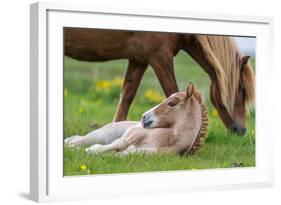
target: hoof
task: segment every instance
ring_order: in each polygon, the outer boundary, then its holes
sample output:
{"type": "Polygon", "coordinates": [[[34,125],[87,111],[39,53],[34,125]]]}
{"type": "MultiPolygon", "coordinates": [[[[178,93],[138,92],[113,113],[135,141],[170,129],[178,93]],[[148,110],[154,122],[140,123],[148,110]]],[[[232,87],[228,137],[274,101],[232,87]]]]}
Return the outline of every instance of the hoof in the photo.
{"type": "Polygon", "coordinates": [[[96,144],[90,147],[85,149],[85,152],[88,154],[96,153],[100,153],[104,151],[102,149],[103,145],[97,144],[96,144]]]}
{"type": "Polygon", "coordinates": [[[78,139],[82,138],[80,137],[82,136],[77,135],[75,136],[74,136],[67,138],[64,140],[64,144],[69,147],[73,147],[77,145],[78,145],[78,139]]]}

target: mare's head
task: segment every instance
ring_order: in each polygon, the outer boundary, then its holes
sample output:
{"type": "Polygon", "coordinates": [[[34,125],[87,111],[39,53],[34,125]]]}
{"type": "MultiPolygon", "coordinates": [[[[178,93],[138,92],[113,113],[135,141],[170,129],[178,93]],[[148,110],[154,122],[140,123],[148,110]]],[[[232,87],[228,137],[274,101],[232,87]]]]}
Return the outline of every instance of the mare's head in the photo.
{"type": "Polygon", "coordinates": [[[244,135],[246,131],[246,119],[247,105],[250,104],[254,97],[254,79],[253,74],[252,67],[249,61],[250,56],[246,56],[237,59],[236,67],[238,66],[233,72],[231,77],[234,78],[225,84],[226,85],[223,89],[224,84],[217,82],[222,79],[215,78],[215,80],[212,80],[210,91],[210,95],[211,101],[215,108],[217,109],[218,113],[224,124],[230,131],[239,135],[244,135]]]}
{"type": "Polygon", "coordinates": [[[187,91],[174,93],[161,103],[153,108],[144,113],[142,119],[142,124],[144,128],[167,128],[172,127],[178,122],[186,117],[190,113],[198,111],[201,111],[200,107],[202,100],[201,93],[195,89],[193,84],[191,82],[186,90],[187,91]]]}
{"type": "Polygon", "coordinates": [[[246,131],[246,108],[253,103],[255,95],[254,80],[254,74],[252,66],[248,56],[244,56],[240,51],[232,37],[211,35],[194,35],[193,38],[194,42],[191,50],[194,57],[197,61],[208,73],[211,79],[210,97],[212,103],[217,110],[220,117],[226,128],[239,135],[244,135],[246,131]]]}

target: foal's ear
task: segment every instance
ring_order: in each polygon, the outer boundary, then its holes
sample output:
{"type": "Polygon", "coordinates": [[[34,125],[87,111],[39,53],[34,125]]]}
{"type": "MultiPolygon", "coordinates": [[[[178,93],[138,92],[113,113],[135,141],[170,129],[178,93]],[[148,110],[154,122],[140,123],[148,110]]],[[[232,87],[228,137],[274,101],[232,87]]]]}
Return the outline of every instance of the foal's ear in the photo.
{"type": "Polygon", "coordinates": [[[194,84],[191,82],[190,82],[186,90],[186,98],[187,98],[191,97],[194,91],[194,84]]]}
{"type": "Polygon", "coordinates": [[[246,64],[247,64],[251,56],[246,56],[242,57],[242,67],[246,64]]]}

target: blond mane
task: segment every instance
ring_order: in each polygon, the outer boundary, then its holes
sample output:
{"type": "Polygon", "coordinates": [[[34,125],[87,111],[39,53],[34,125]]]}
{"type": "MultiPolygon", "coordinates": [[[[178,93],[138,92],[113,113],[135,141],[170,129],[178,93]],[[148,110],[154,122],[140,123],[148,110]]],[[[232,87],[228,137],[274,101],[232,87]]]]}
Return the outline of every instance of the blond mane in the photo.
{"type": "Polygon", "coordinates": [[[220,91],[223,102],[225,106],[229,113],[233,113],[236,95],[237,95],[238,91],[239,82],[241,81],[242,85],[245,89],[246,96],[245,97],[245,101],[246,105],[251,104],[254,100],[254,75],[252,66],[250,62],[245,65],[241,73],[241,60],[243,55],[235,43],[233,38],[224,36],[206,35],[195,35],[195,37],[205,55],[215,72],[216,78],[220,91]]]}
{"type": "Polygon", "coordinates": [[[205,141],[208,136],[208,111],[207,107],[204,103],[204,101],[202,95],[200,91],[196,89],[194,89],[193,95],[196,101],[200,104],[201,118],[201,123],[199,131],[191,147],[188,147],[180,152],[180,155],[192,155],[198,152],[202,146],[203,146],[205,141]]]}
{"type": "Polygon", "coordinates": [[[200,103],[201,109],[201,124],[200,129],[194,142],[188,153],[189,154],[195,154],[203,145],[208,135],[208,110],[206,105],[204,104],[201,93],[197,90],[195,90],[194,95],[196,99],[200,103]]]}

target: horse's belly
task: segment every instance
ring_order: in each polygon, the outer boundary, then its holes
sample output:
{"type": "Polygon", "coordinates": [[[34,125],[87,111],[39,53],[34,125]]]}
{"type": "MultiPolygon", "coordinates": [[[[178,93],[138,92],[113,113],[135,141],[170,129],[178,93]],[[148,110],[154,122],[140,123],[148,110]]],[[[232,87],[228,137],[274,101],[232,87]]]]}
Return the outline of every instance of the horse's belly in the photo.
{"type": "Polygon", "coordinates": [[[131,32],[110,31],[91,29],[65,29],[64,34],[64,50],[66,55],[79,60],[94,61],[104,61],[108,60],[124,58],[128,58],[127,46],[127,42],[131,35],[131,32]]]}
{"type": "Polygon", "coordinates": [[[126,51],[121,49],[115,49],[111,47],[102,47],[102,49],[99,45],[85,46],[81,46],[74,44],[73,45],[65,46],[65,55],[78,60],[89,61],[104,61],[118,59],[122,59],[129,58],[129,57],[126,51]]]}

